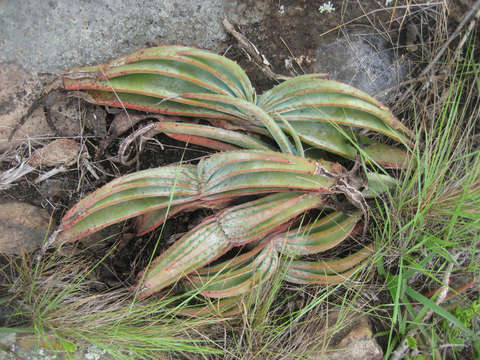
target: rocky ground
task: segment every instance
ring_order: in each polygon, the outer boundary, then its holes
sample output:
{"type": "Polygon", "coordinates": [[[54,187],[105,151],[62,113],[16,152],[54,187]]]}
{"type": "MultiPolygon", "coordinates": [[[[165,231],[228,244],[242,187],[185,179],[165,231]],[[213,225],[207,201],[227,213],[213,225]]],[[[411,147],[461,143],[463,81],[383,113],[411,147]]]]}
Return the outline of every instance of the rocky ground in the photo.
{"type": "MultiPolygon", "coordinates": [[[[291,76],[304,73],[320,72],[358,87],[390,104],[395,102],[398,86],[418,70],[424,43],[430,40],[428,17],[421,15],[435,6],[425,2],[409,8],[404,1],[392,13],[390,1],[368,1],[250,0],[167,0],[159,2],[126,0],[76,1],[63,0],[33,1],[0,0],[0,174],[0,252],[15,256],[38,248],[44,239],[43,234],[55,226],[55,221],[79,198],[114,177],[134,169],[117,166],[108,159],[109,151],[119,143],[115,138],[103,154],[99,151],[117,111],[89,105],[60,93],[53,94],[37,106],[23,124],[19,122],[41,91],[43,83],[73,67],[104,62],[147,46],[179,44],[211,50],[236,60],[247,72],[259,93],[268,88],[282,75],[291,76]],[[237,31],[245,36],[258,51],[259,59],[247,51],[224,27],[223,20],[228,19],[237,31]]],[[[337,341],[351,359],[381,359],[381,350],[373,339],[369,322],[367,318],[359,320],[356,328],[345,333],[345,338],[337,341]],[[361,349],[366,351],[362,357],[351,355],[361,349]]],[[[149,146],[136,166],[142,168],[157,166],[177,160],[179,152],[174,148],[179,144],[160,139],[170,145],[164,152],[156,145],[149,146]]],[[[0,338],[1,346],[31,346],[27,340],[20,341],[17,333],[0,338]]],[[[466,8],[462,2],[452,7],[452,23],[466,8]]],[[[29,358],[47,359],[52,354],[41,351],[29,358]]],[[[188,155],[193,158],[202,154],[202,148],[188,155]]],[[[178,218],[179,223],[195,221],[178,218]]],[[[327,358],[320,354],[318,359],[327,358]]]]}

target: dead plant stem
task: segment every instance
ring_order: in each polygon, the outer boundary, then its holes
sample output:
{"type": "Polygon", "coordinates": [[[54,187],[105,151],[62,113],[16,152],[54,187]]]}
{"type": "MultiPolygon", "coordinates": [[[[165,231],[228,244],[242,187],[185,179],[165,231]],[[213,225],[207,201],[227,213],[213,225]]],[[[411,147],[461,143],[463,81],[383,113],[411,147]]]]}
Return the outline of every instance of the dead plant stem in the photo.
{"type": "Polygon", "coordinates": [[[234,27],[227,19],[223,19],[223,24],[228,33],[230,34],[237,40],[241,47],[253,60],[262,70],[267,76],[273,80],[285,80],[289,78],[279,74],[275,74],[270,68],[270,64],[266,58],[251,41],[247,39],[244,35],[237,31],[234,27]]]}

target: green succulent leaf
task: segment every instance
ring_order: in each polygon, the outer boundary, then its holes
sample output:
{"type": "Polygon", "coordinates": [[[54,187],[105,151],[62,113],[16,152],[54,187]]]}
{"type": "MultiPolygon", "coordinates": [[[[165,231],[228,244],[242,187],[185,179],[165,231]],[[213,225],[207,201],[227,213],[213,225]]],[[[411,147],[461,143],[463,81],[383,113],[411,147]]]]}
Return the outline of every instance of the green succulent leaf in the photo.
{"type": "Polygon", "coordinates": [[[284,254],[296,256],[315,254],[331,249],[340,243],[351,234],[361,217],[359,210],[349,216],[342,212],[337,211],[329,215],[319,219],[310,224],[275,236],[272,241],[274,242],[277,249],[284,254]]]}
{"type": "Polygon", "coordinates": [[[343,259],[314,262],[296,260],[291,262],[287,272],[285,280],[297,284],[320,284],[324,285],[341,283],[353,275],[363,265],[362,263],[373,253],[373,247],[369,246],[343,259]]]}
{"type": "MultiPolygon", "coordinates": [[[[278,270],[280,253],[293,257],[316,254],[336,246],[357,230],[361,214],[358,210],[349,215],[338,211],[296,228],[291,228],[301,214],[311,209],[325,206],[326,196],[340,192],[348,185],[358,185],[340,164],[321,160],[324,151],[352,160],[362,153],[367,164],[399,169],[406,168],[410,158],[403,148],[377,143],[366,136],[371,132],[383,135],[407,147],[412,144],[413,134],[379,101],[366,93],[343,83],[324,79],[322,74],[303,75],[287,80],[257,97],[248,77],[236,63],[224,57],[202,50],[181,46],[165,46],[141,50],[119,58],[107,64],[78,68],[64,74],[63,85],[66,90],[80,90],[87,101],[97,104],[209,120],[212,126],[186,120],[160,121],[150,129],[190,144],[197,144],[224,152],[202,158],[197,165],[179,163],[142,171],[115,179],[76,204],[62,219],[59,237],[66,241],[74,241],[120,221],[136,218],[137,233],[143,234],[156,228],[174,214],[206,207],[219,210],[184,235],[151,263],[140,275],[137,289],[140,297],[146,297],[181,280],[188,287],[197,289],[205,297],[223,299],[214,306],[192,309],[191,313],[238,311],[237,302],[240,296],[258,288],[278,270]],[[239,248],[239,255],[215,265],[209,264],[234,248],[239,248]],[[230,206],[231,200],[250,195],[249,201],[230,206]],[[255,242],[256,246],[246,252],[242,246],[255,242]]],[[[374,250],[371,245],[343,259],[311,262],[293,259],[286,270],[286,280],[298,284],[336,284],[355,274],[374,250]]],[[[395,185],[395,179],[385,174],[366,172],[367,185],[361,194],[366,197],[376,196],[395,185]]]]}
{"type": "MultiPolygon", "coordinates": [[[[86,197],[69,210],[62,220],[62,232],[60,236],[65,240],[73,241],[112,224],[154,211],[162,213],[166,207],[171,207],[185,209],[189,207],[193,209],[203,206],[210,207],[240,196],[273,192],[302,191],[309,193],[332,193],[336,179],[319,173],[319,169],[326,169],[330,173],[341,173],[344,169],[337,164],[325,161],[316,161],[295,156],[267,151],[239,151],[219,153],[203,159],[197,166],[185,164],[175,164],[159,168],[145,170],[118,178],[86,197]]],[[[141,228],[150,230],[154,223],[158,224],[162,216],[155,221],[148,220],[149,225],[141,228]]]]}
{"type": "Polygon", "coordinates": [[[108,84],[108,80],[118,79],[133,74],[148,74],[153,81],[165,85],[165,90],[169,87],[175,92],[186,93],[188,88],[200,88],[213,93],[226,94],[252,101],[254,97],[254,92],[250,82],[244,71],[234,62],[224,57],[202,50],[181,46],[160,46],[141,50],[114,60],[108,64],[74,69],[65,75],[65,87],[72,90],[85,89],[90,85],[92,89],[103,83],[108,84]],[[180,84],[181,88],[175,88],[174,84],[180,84]]]}
{"type": "MultiPolygon", "coordinates": [[[[377,100],[364,92],[343,83],[324,79],[322,73],[299,76],[281,83],[257,98],[246,74],[236,63],[221,56],[201,50],[179,46],[166,46],[141,50],[113,61],[108,64],[74,69],[64,75],[64,87],[68,90],[84,90],[86,100],[99,104],[166,114],[226,120],[245,130],[257,132],[272,137],[282,152],[304,156],[305,144],[352,159],[357,153],[356,148],[343,135],[339,127],[351,127],[380,133],[404,144],[411,144],[412,133],[384,106],[377,100]]],[[[186,137],[179,133],[169,133],[172,137],[222,150],[233,149],[225,144],[211,141],[208,134],[186,137]]],[[[370,148],[371,155],[378,164],[404,164],[400,150],[390,156],[375,148],[370,148]]],[[[237,146],[251,148],[252,142],[239,142],[237,146]]],[[[216,134],[212,132],[211,136],[215,140],[216,134]]]]}
{"type": "MultiPolygon", "coordinates": [[[[195,271],[216,259],[235,246],[240,246],[263,238],[300,214],[312,208],[322,205],[325,199],[319,194],[286,193],[280,193],[271,195],[227,209],[207,218],[172,245],[153,262],[143,275],[139,287],[141,297],[146,297],[177,281],[186,275],[195,271]]],[[[267,263],[273,266],[274,259],[258,265],[263,269],[270,269],[267,263]]],[[[235,296],[226,294],[226,297],[235,296]]]]}
{"type": "MultiPolygon", "coordinates": [[[[356,109],[372,115],[380,120],[393,129],[397,129],[405,134],[412,135],[409,129],[404,126],[386,107],[373,97],[362,91],[346,84],[335,81],[323,79],[318,77],[314,74],[295,77],[276,86],[259,97],[257,103],[269,113],[273,113],[277,114],[286,111],[283,109],[304,108],[310,108],[320,106],[334,109],[340,107],[346,109],[356,109]]],[[[352,126],[356,126],[355,124],[374,122],[374,118],[370,118],[366,117],[362,120],[357,122],[355,119],[340,115],[338,121],[353,121],[352,126]]],[[[326,110],[327,113],[333,110],[326,110]]]]}
{"type": "Polygon", "coordinates": [[[197,143],[197,144],[212,148],[208,145],[208,141],[214,140],[233,145],[240,148],[246,149],[269,150],[273,151],[276,149],[262,141],[239,131],[234,131],[206,125],[177,122],[158,122],[155,127],[156,131],[162,132],[170,136],[179,134],[195,136],[204,140],[204,142],[197,143]]]}
{"type": "Polygon", "coordinates": [[[240,296],[249,292],[270,278],[276,272],[279,262],[278,255],[272,244],[268,242],[256,247],[255,249],[245,254],[228,261],[223,262],[215,266],[202,269],[195,274],[189,275],[185,281],[187,285],[200,291],[202,295],[213,298],[224,298],[240,296]]]}

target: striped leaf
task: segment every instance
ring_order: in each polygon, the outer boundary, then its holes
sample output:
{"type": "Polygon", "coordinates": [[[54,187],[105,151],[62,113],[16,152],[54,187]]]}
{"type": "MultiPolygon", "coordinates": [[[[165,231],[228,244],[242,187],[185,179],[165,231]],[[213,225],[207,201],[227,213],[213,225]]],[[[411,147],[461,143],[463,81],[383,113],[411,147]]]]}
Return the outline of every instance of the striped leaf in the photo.
{"type": "Polygon", "coordinates": [[[393,130],[397,130],[410,136],[412,132],[393,116],[390,110],[373,97],[362,91],[346,84],[335,81],[317,78],[307,75],[294,78],[274,87],[258,98],[257,104],[263,108],[269,113],[278,116],[288,112],[301,109],[305,110],[305,116],[312,115],[312,119],[323,121],[329,117],[335,122],[346,124],[353,126],[375,130],[375,128],[387,132],[389,126],[393,130]],[[339,113],[338,108],[342,108],[346,111],[353,110],[359,111],[346,114],[339,113]],[[360,119],[356,119],[352,114],[360,115],[360,119]],[[371,114],[371,118],[364,114],[371,114]]]}
{"type": "MultiPolygon", "coordinates": [[[[301,193],[281,193],[268,196],[227,209],[205,219],[172,245],[154,261],[142,276],[143,282],[139,283],[140,297],[146,297],[177,281],[186,275],[197,270],[221,256],[234,247],[243,245],[263,238],[300,214],[312,208],[320,206],[324,203],[324,198],[317,194],[306,195],[301,193]]],[[[261,268],[269,268],[265,263],[261,268]]],[[[269,263],[273,266],[272,259],[269,263]]]]}
{"type": "Polygon", "coordinates": [[[262,245],[255,247],[252,251],[221,263],[217,265],[204,268],[186,278],[185,283],[189,286],[199,290],[202,295],[212,298],[223,298],[236,297],[245,294],[249,292],[270,278],[276,271],[278,267],[278,254],[271,242],[264,242],[262,245]]]}
{"type": "Polygon", "coordinates": [[[245,149],[268,150],[275,151],[273,147],[260,140],[239,131],[234,131],[206,125],[177,122],[162,122],[155,123],[155,131],[164,133],[169,136],[188,143],[200,145],[214,149],[223,150],[231,150],[240,148],[245,149]],[[227,148],[221,144],[225,144],[234,145],[230,148],[227,148]],[[216,141],[218,145],[213,146],[212,141],[216,141]],[[186,135],[184,138],[178,135],[186,135]]]}
{"type": "Polygon", "coordinates": [[[76,204],[64,217],[61,224],[62,231],[59,236],[64,240],[73,241],[113,224],[154,211],[155,215],[144,221],[141,232],[151,230],[165,218],[167,208],[171,209],[170,216],[178,211],[202,207],[213,207],[217,204],[242,196],[255,194],[277,192],[299,191],[330,194],[337,179],[321,174],[319,169],[328,170],[329,173],[340,173],[344,171],[340,165],[325,161],[317,161],[280,153],[250,150],[219,153],[203,159],[198,165],[176,164],[142,171],[115,179],[76,204]]]}
{"type": "Polygon", "coordinates": [[[115,60],[107,64],[73,69],[65,75],[65,88],[69,90],[92,89],[99,89],[103,86],[108,91],[118,83],[127,82],[126,87],[131,80],[131,86],[140,79],[134,78],[137,74],[148,75],[141,80],[147,80],[147,84],[140,84],[140,88],[146,91],[153,88],[166,99],[179,94],[193,92],[187,90],[196,90],[200,92],[214,93],[232,96],[250,101],[254,100],[254,91],[248,78],[242,69],[234,62],[224,57],[205,51],[183,46],[162,46],[141,50],[115,60]]]}
{"type": "MultiPolygon", "coordinates": [[[[158,113],[226,120],[245,130],[257,132],[273,138],[281,152],[303,156],[305,144],[352,159],[358,154],[355,145],[344,134],[351,127],[383,134],[403,144],[411,144],[412,133],[379,101],[365,93],[348,85],[325,79],[319,74],[303,75],[283,82],[257,98],[246,74],[236,63],[221,56],[204,51],[180,46],[167,46],[147,49],[122,57],[107,64],[74,69],[64,75],[64,87],[68,90],[84,90],[88,101],[98,104],[129,108],[158,113]]],[[[371,158],[377,163],[392,167],[404,166],[406,155],[402,150],[384,152],[372,146],[369,150],[371,158]]],[[[208,135],[172,133],[167,133],[174,138],[223,150],[229,150],[234,148],[215,140],[214,132],[210,141],[208,135]]],[[[250,148],[252,144],[248,142],[236,146],[250,148]]]]}
{"type": "MultiPolygon", "coordinates": [[[[383,135],[406,146],[412,144],[413,134],[379,101],[365,93],[348,85],[324,79],[320,74],[304,75],[285,81],[258,97],[245,73],[236,63],[221,56],[201,50],[180,46],[165,46],[141,50],[103,65],[78,68],[64,74],[63,83],[65,90],[81,90],[86,100],[97,104],[142,110],[157,113],[208,119],[214,124],[225,124],[221,127],[178,121],[161,121],[153,126],[155,131],[185,142],[204,146],[225,152],[201,159],[198,165],[178,164],[138,172],[118,178],[91,194],[76,205],[62,219],[60,237],[64,240],[73,241],[120,221],[136,218],[137,232],[142,234],[152,230],[176,213],[207,207],[221,210],[205,219],[166,250],[141,274],[138,286],[140,297],[146,297],[184,278],[187,286],[197,288],[205,297],[226,298],[216,307],[222,311],[238,311],[238,307],[230,306],[240,296],[260,287],[278,269],[280,253],[295,257],[323,252],[339,244],[354,231],[360,218],[359,212],[348,215],[338,211],[295,229],[289,229],[299,215],[310,209],[325,206],[326,196],[361,183],[351,177],[341,165],[320,159],[324,150],[353,160],[359,152],[365,155],[368,164],[374,163],[393,168],[405,168],[409,159],[405,150],[373,141],[364,135],[371,132],[383,135]],[[253,242],[260,242],[252,250],[216,265],[206,266],[232,249],[253,242]],[[227,208],[231,200],[244,196],[264,195],[262,197],[227,208]],[[268,138],[275,146],[258,139],[258,134],[268,138]]],[[[325,284],[338,283],[354,274],[372,252],[373,248],[369,247],[343,259],[312,262],[294,259],[286,270],[286,280],[298,284],[325,284]]],[[[390,176],[367,173],[367,187],[362,192],[365,197],[376,196],[396,182],[390,176]]],[[[194,309],[197,313],[212,310],[194,309]]]]}
{"type": "Polygon", "coordinates": [[[343,259],[337,260],[320,261],[316,262],[295,260],[290,265],[287,271],[285,280],[297,284],[322,284],[320,285],[336,284],[340,283],[351,277],[361,267],[363,262],[373,253],[373,246],[369,246],[343,259]]]}
{"type": "Polygon", "coordinates": [[[331,249],[340,243],[351,234],[355,227],[361,216],[359,210],[349,216],[342,212],[337,211],[331,214],[313,222],[313,223],[288,232],[276,235],[272,240],[278,250],[284,254],[296,256],[315,254],[331,249]]]}

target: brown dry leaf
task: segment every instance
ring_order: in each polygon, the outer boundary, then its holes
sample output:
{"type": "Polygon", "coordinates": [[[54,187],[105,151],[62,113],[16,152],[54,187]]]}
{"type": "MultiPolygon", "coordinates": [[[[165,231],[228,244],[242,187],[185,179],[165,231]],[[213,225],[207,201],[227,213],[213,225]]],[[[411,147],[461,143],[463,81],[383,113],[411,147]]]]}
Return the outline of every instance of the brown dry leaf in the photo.
{"type": "Polygon", "coordinates": [[[29,162],[30,165],[35,167],[40,166],[55,166],[64,165],[68,166],[75,163],[81,151],[81,145],[75,141],[70,139],[58,139],[51,142],[45,146],[35,151],[31,156],[29,162]]]}
{"type": "Polygon", "coordinates": [[[9,141],[9,137],[23,116],[34,102],[36,97],[41,93],[42,86],[39,81],[16,64],[10,63],[0,63],[0,153],[14,147],[24,141],[29,141],[37,144],[54,135],[54,133],[48,124],[42,107],[38,107],[28,118],[24,124],[15,133],[11,141],[9,141]]]}
{"type": "MultiPolygon", "coordinates": [[[[182,122],[184,118],[176,116],[166,116],[159,114],[148,114],[138,111],[132,110],[128,110],[128,114],[124,111],[117,113],[114,118],[112,122],[108,131],[108,138],[114,138],[126,132],[127,131],[132,130],[134,126],[141,121],[148,119],[155,119],[159,121],[175,122],[182,122]]],[[[189,123],[196,123],[196,121],[191,119],[187,119],[189,123]]]]}
{"type": "Polygon", "coordinates": [[[421,37],[420,33],[418,29],[417,25],[416,25],[412,23],[407,26],[407,51],[412,52],[414,52],[418,50],[418,46],[417,44],[421,37]]]}
{"type": "Polygon", "coordinates": [[[31,252],[41,247],[49,228],[50,216],[48,212],[44,209],[39,208],[29,204],[18,202],[9,202],[0,205],[0,253],[5,253],[9,255],[18,255],[24,252],[31,252]]]}

